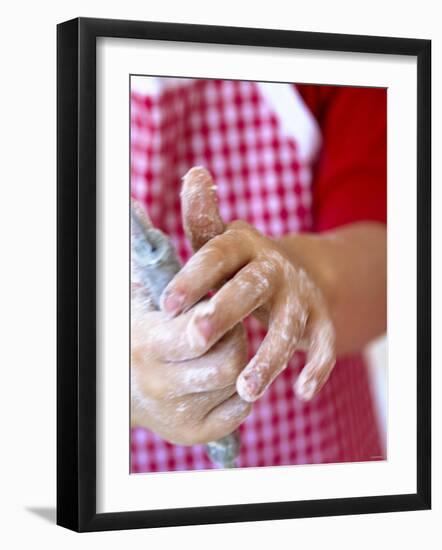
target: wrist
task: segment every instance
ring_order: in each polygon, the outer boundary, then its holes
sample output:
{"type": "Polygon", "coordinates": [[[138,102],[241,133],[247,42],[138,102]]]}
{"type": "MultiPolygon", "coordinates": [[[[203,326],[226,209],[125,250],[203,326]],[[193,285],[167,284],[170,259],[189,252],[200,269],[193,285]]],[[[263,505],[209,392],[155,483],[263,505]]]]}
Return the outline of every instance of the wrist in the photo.
{"type": "Polygon", "coordinates": [[[295,267],[304,269],[311,278],[321,292],[326,303],[328,309],[331,315],[335,308],[338,284],[337,283],[338,275],[331,257],[329,246],[329,240],[313,234],[297,234],[285,236],[277,240],[278,243],[289,258],[295,267]]]}

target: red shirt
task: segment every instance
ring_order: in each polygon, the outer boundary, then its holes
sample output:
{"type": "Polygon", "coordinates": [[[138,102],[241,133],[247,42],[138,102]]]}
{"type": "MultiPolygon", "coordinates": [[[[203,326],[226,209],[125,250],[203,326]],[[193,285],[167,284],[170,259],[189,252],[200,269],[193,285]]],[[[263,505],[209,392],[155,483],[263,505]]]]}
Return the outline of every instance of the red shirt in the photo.
{"type": "Polygon", "coordinates": [[[297,85],[298,90],[306,104],[318,122],[323,138],[323,146],[314,170],[313,201],[314,230],[319,232],[353,222],[365,220],[386,223],[387,217],[386,207],[387,147],[387,89],[328,86],[297,85]]]}
{"type": "MultiPolygon", "coordinates": [[[[348,223],[365,220],[386,222],[386,90],[303,85],[265,84],[251,82],[166,79],[146,80],[154,85],[142,91],[132,89],[131,128],[132,192],[135,198],[144,201],[154,224],[171,236],[183,261],[192,253],[182,230],[179,197],[181,176],[193,165],[205,165],[212,173],[217,184],[221,213],[225,221],[244,219],[272,238],[297,231],[322,231],[348,223]]],[[[240,428],[242,443],[239,465],[243,467],[351,461],[378,460],[384,458],[365,365],[360,355],[340,359],[321,393],[308,403],[297,401],[292,389],[305,357],[297,353],[260,400],[254,404],[253,411],[240,428]]],[[[212,468],[203,446],[184,447],[169,444],[148,430],[136,427],[132,432],[132,472],[212,468]]],[[[264,334],[254,319],[247,319],[250,353],[254,354],[264,334]]]]}

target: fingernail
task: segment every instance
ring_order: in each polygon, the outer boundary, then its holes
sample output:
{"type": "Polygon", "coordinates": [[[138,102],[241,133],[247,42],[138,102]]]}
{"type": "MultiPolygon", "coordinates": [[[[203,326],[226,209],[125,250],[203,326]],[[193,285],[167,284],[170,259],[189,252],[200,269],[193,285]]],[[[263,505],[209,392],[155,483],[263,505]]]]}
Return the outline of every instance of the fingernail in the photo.
{"type": "Polygon", "coordinates": [[[252,370],[251,372],[244,374],[240,375],[237,380],[237,391],[242,399],[248,402],[253,402],[259,397],[259,393],[261,388],[261,378],[256,371],[252,370]]]}
{"type": "Polygon", "coordinates": [[[310,380],[302,380],[296,384],[296,392],[299,398],[305,401],[311,400],[315,393],[317,386],[317,382],[315,378],[311,378],[310,380]]]}
{"type": "Polygon", "coordinates": [[[186,298],[184,294],[179,292],[173,292],[166,295],[162,302],[163,308],[166,312],[174,315],[179,313],[182,309],[186,298]]]}

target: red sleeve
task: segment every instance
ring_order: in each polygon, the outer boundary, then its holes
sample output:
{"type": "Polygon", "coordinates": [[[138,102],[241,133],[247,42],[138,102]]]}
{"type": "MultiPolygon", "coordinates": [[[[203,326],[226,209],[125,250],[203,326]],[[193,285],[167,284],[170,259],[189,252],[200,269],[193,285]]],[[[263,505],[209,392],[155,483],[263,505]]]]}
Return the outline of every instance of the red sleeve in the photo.
{"type": "Polygon", "coordinates": [[[366,220],[386,223],[386,154],[387,150],[386,129],[387,90],[379,88],[357,88],[353,87],[298,85],[297,89],[319,123],[323,139],[322,148],[314,172],[313,197],[313,206],[314,230],[322,231],[353,222],[366,220]]]}

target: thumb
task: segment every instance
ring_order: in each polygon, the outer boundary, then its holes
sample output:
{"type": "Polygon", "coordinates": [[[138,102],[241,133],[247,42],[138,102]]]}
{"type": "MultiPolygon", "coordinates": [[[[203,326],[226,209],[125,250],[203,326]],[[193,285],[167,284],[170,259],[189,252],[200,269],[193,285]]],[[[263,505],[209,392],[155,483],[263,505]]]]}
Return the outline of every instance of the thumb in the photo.
{"type": "Polygon", "coordinates": [[[212,177],[209,171],[203,167],[193,167],[184,175],[181,193],[182,220],[185,233],[192,247],[193,251],[196,251],[212,238],[224,232],[225,226],[219,212],[216,190],[212,177]]]}

